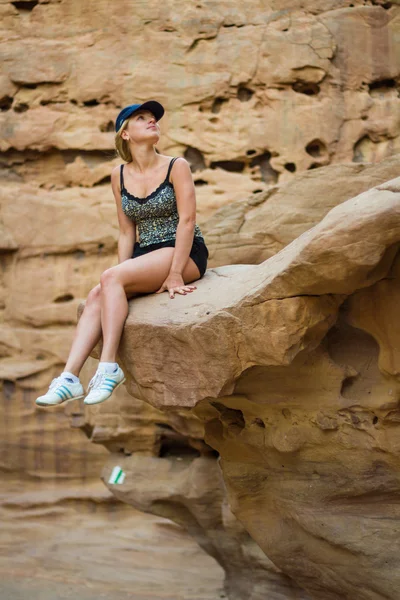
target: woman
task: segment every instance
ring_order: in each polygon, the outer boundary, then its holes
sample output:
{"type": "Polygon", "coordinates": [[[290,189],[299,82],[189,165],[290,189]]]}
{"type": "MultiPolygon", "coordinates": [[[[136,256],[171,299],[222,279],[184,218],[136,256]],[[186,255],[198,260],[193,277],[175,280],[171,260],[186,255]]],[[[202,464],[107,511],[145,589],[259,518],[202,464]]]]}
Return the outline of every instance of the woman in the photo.
{"type": "Polygon", "coordinates": [[[128,312],[128,299],[140,294],[168,292],[171,299],[177,294],[185,295],[196,290],[196,286],[189,284],[203,277],[207,266],[208,252],[201,232],[196,223],[196,205],[194,184],[188,162],[182,157],[174,158],[156,153],[155,146],[160,138],[159,120],[164,114],[164,107],[154,100],[125,107],[117,116],[115,141],[118,154],[126,163],[113,169],[111,177],[112,188],[115,199],[120,232],[118,242],[118,265],[108,269],[101,275],[100,282],[90,291],[78,324],[64,372],[52,381],[46,394],[35,399],[38,406],[52,406],[70,400],[82,398],[85,394],[79,379],[79,373],[91,351],[103,335],[103,347],[97,371],[89,384],[89,393],[84,400],[84,404],[94,404],[106,401],[125,380],[124,373],[116,362],[118,346],[128,312]],[[135,240],[138,227],[139,241],[135,240]]]}

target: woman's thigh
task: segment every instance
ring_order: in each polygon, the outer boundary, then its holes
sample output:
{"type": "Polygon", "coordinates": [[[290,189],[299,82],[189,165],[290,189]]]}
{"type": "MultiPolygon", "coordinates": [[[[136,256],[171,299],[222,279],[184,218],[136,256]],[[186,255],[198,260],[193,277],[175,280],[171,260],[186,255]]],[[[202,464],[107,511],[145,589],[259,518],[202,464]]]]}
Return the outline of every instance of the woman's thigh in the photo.
{"type": "MultiPolygon", "coordinates": [[[[152,293],[158,290],[164,282],[168,275],[171,265],[174,251],[174,247],[164,247],[124,261],[115,267],[115,274],[123,286],[128,296],[143,293],[152,293]]],[[[197,266],[192,259],[189,257],[182,274],[183,282],[187,284],[200,279],[200,273],[197,266]]]]}

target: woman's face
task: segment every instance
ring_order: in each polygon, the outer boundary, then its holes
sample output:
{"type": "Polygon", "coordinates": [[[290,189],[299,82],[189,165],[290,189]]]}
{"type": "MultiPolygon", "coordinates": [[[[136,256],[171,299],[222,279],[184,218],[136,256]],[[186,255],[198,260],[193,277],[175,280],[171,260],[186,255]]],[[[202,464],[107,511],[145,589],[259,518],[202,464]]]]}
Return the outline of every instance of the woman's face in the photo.
{"type": "Polygon", "coordinates": [[[134,113],[129,119],[128,125],[121,134],[122,137],[128,141],[139,142],[147,140],[154,144],[157,142],[160,136],[160,129],[155,117],[149,110],[141,110],[134,113]]]}

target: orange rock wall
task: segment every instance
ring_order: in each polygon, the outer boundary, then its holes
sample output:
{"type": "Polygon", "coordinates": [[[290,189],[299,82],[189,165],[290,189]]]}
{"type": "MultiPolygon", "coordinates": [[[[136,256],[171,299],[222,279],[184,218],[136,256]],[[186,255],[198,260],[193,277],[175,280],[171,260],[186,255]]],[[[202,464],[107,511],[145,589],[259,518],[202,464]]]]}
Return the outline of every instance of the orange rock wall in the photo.
{"type": "MultiPolygon", "coordinates": [[[[328,208],[368,188],[364,181],[342,196],[320,193],[319,207],[295,206],[297,180],[305,181],[316,169],[350,163],[354,173],[367,162],[393,161],[400,148],[399,75],[400,7],[394,2],[375,0],[250,0],[240,4],[234,1],[176,0],[171,3],[128,1],[28,0],[24,2],[0,2],[0,91],[0,377],[3,432],[0,468],[19,477],[96,479],[109,449],[118,451],[120,445],[150,456],[158,453],[162,436],[154,429],[154,420],[163,421],[157,410],[137,404],[136,421],[126,429],[125,417],[85,414],[81,403],[47,413],[33,406],[33,399],[43,391],[65,363],[76,322],[78,307],[104,270],[117,262],[118,223],[110,185],[110,169],[119,162],[113,150],[113,122],[122,105],[155,97],[166,107],[158,151],[168,155],[183,155],[191,164],[196,188],[199,221],[213,250],[209,266],[242,262],[260,263],[324,217],[328,208]],[[269,217],[267,199],[279,189],[284,189],[279,226],[283,236],[272,241],[262,234],[269,217]],[[235,228],[223,223],[223,239],[219,236],[217,211],[238,207],[243,202],[259,209],[240,215],[241,247],[238,253],[235,228]],[[241,252],[255,237],[257,243],[247,252],[241,252]],[[98,444],[89,444],[84,434],[93,438],[98,444]],[[140,422],[134,441],[131,431],[140,422]]],[[[394,177],[395,162],[385,162],[377,183],[394,177]]],[[[96,365],[90,358],[81,375],[86,384],[96,365]]],[[[132,399],[122,390],[118,397],[127,407],[132,399]]],[[[203,447],[197,430],[197,445],[203,447]]]]}

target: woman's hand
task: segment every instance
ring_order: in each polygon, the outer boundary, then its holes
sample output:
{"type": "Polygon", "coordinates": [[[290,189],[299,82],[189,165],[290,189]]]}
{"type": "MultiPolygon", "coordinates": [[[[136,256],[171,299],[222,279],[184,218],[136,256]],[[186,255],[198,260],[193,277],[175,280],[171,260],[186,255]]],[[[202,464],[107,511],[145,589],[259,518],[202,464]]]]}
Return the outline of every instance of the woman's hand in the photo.
{"type": "Polygon", "coordinates": [[[154,292],[158,294],[166,290],[168,290],[171,299],[174,298],[174,294],[177,293],[184,295],[188,292],[192,292],[197,287],[192,285],[185,285],[181,274],[177,273],[169,272],[168,276],[158,291],[154,292]]]}

